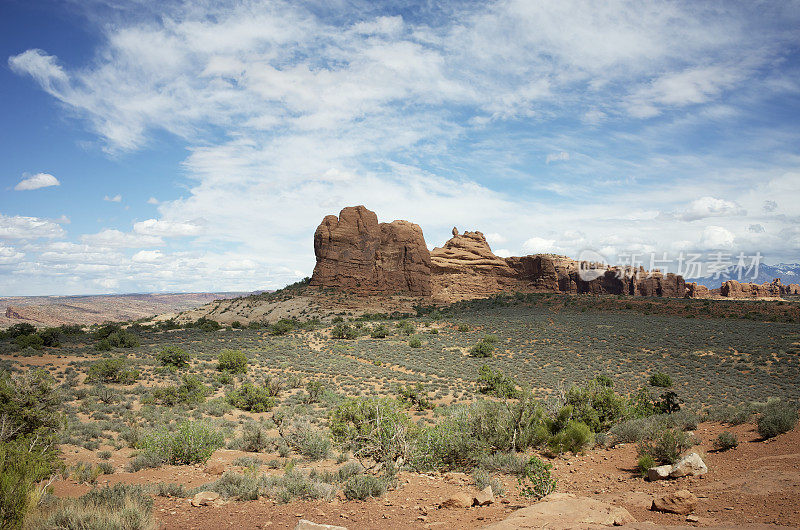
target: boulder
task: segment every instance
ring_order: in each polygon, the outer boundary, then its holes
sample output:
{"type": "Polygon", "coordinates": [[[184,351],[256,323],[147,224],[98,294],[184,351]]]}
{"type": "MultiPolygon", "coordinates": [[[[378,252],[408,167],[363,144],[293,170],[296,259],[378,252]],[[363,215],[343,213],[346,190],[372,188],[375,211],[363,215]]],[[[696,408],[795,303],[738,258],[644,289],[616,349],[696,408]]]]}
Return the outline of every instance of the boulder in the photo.
{"type": "Polygon", "coordinates": [[[475,495],[473,501],[473,505],[480,506],[488,506],[494,502],[494,497],[492,487],[489,485],[475,495]]]}
{"type": "Polygon", "coordinates": [[[617,526],[637,522],[626,509],[586,497],[579,497],[572,494],[560,493],[552,493],[533,505],[516,511],[502,521],[484,528],[494,530],[508,530],[524,528],[546,528],[554,530],[562,529],[583,528],[594,526],[617,526]]]}
{"type": "Polygon", "coordinates": [[[659,498],[654,499],[651,508],[654,511],[666,512],[684,515],[692,513],[696,508],[698,500],[696,496],[687,490],[679,490],[659,498]]]}
{"type": "Polygon", "coordinates": [[[218,505],[223,502],[220,497],[220,494],[215,492],[209,491],[204,491],[196,493],[191,502],[192,506],[198,507],[203,506],[214,505],[218,505]]]}
{"type": "Polygon", "coordinates": [[[673,467],[672,465],[663,465],[650,468],[647,473],[647,480],[652,481],[663,480],[669,478],[673,467]]]}
{"type": "Polygon", "coordinates": [[[459,508],[467,508],[473,506],[474,496],[464,492],[460,492],[453,495],[441,503],[441,507],[450,509],[459,508]]]}
{"type": "Polygon", "coordinates": [[[311,521],[303,519],[300,519],[294,529],[295,530],[347,530],[347,528],[345,527],[333,525],[315,523],[311,521]]]}
{"type": "Polygon", "coordinates": [[[685,476],[699,476],[708,472],[708,468],[700,456],[696,453],[690,453],[682,458],[682,459],[673,466],[668,475],[672,478],[677,478],[685,476]]]}
{"type": "Polygon", "coordinates": [[[430,279],[430,255],[420,226],[406,221],[394,221],[390,223],[379,223],[376,214],[363,206],[343,208],[338,217],[333,215],[326,216],[315,232],[314,241],[316,263],[310,284],[314,286],[344,290],[370,295],[379,294],[407,294],[417,296],[427,296],[431,294],[430,279]]]}

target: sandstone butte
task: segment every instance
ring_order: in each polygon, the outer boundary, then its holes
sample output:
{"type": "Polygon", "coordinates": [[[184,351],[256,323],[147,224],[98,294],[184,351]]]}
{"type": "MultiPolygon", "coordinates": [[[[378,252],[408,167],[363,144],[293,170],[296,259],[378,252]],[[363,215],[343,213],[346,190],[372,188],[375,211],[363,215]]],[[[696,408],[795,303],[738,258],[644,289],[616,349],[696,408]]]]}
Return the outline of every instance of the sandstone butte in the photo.
{"type": "MultiPolygon", "coordinates": [[[[399,294],[431,298],[443,302],[485,297],[502,292],[552,292],[700,298],[711,296],[712,292],[704,286],[685,282],[682,276],[654,271],[649,273],[642,268],[603,267],[597,264],[577,261],[565,256],[542,254],[502,258],[493,253],[483,234],[478,231],[461,233],[454,227],[451,240],[429,252],[420,225],[399,220],[380,224],[376,214],[363,206],[345,207],[338,216],[326,215],[313,236],[316,264],[311,280],[311,286],[348,291],[365,295],[390,295],[399,294]],[[591,277],[580,273],[581,268],[590,270],[591,277]]],[[[798,284],[784,286],[776,280],[769,284],[741,284],[735,281],[726,282],[720,291],[720,295],[731,298],[773,297],[800,292],[798,284]]]]}

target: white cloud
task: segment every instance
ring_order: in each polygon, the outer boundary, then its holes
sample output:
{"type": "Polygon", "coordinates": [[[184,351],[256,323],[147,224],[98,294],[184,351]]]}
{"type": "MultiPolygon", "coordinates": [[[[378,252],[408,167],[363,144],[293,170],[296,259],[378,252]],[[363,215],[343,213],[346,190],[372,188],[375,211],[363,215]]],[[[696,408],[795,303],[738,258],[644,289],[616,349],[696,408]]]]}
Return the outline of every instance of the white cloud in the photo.
{"type": "Polygon", "coordinates": [[[132,257],[132,261],[139,263],[152,263],[160,261],[163,256],[162,252],[159,250],[142,250],[135,253],[132,257]]]}
{"type": "Polygon", "coordinates": [[[23,239],[54,238],[63,237],[65,234],[64,230],[56,223],[52,221],[35,217],[15,216],[7,216],[0,213],[0,239],[23,239]]]}
{"type": "Polygon", "coordinates": [[[160,204],[160,201],[154,197],[150,197],[147,201],[147,204],[156,205],[160,204]]]}
{"type": "Polygon", "coordinates": [[[133,225],[133,230],[138,234],[167,237],[176,237],[195,236],[202,233],[205,222],[203,219],[197,219],[193,221],[175,222],[167,221],[159,219],[149,219],[144,221],[138,222],[133,225]]]}
{"type": "Polygon", "coordinates": [[[569,153],[564,151],[560,151],[562,152],[551,153],[546,156],[546,164],[550,164],[551,162],[560,161],[565,161],[570,159],[569,153]]]}
{"type": "Polygon", "coordinates": [[[734,234],[728,230],[722,227],[713,225],[705,227],[700,240],[700,248],[708,250],[712,250],[729,249],[733,247],[735,240],[734,234]]]}
{"type": "Polygon", "coordinates": [[[18,263],[21,261],[25,253],[17,251],[14,247],[4,245],[0,242],[0,265],[8,265],[18,263]]]}
{"type": "Polygon", "coordinates": [[[485,235],[486,240],[491,244],[502,244],[508,241],[506,237],[498,233],[489,233],[485,235]]]}
{"type": "Polygon", "coordinates": [[[119,194],[116,195],[112,197],[112,196],[105,195],[103,200],[109,202],[113,202],[120,203],[122,200],[122,196],[119,194]]]}
{"type": "Polygon", "coordinates": [[[12,70],[20,74],[25,73],[32,76],[35,79],[47,90],[55,95],[59,94],[62,86],[68,82],[68,77],[62,68],[58,65],[55,57],[48,55],[43,51],[39,49],[31,49],[17,55],[10,57],[8,61],[12,70]]]}
{"type": "Polygon", "coordinates": [[[742,216],[746,215],[746,211],[739,205],[735,202],[716,198],[709,196],[703,196],[691,202],[685,211],[680,214],[680,218],[687,221],[692,221],[712,217],[738,216],[742,216]]]}
{"type": "Polygon", "coordinates": [[[549,239],[538,237],[533,237],[528,239],[523,243],[522,247],[525,252],[530,254],[543,253],[554,253],[559,251],[560,247],[556,245],[556,241],[553,239],[549,239]]]}
{"type": "Polygon", "coordinates": [[[24,178],[13,188],[18,191],[33,190],[53,186],[59,186],[60,184],[57,178],[50,174],[46,173],[39,173],[24,178]]]}
{"type": "Polygon", "coordinates": [[[134,248],[152,246],[159,246],[164,244],[163,240],[159,237],[152,235],[133,233],[127,233],[114,229],[107,229],[95,234],[89,234],[81,236],[81,240],[85,243],[93,245],[117,248],[134,248]]]}

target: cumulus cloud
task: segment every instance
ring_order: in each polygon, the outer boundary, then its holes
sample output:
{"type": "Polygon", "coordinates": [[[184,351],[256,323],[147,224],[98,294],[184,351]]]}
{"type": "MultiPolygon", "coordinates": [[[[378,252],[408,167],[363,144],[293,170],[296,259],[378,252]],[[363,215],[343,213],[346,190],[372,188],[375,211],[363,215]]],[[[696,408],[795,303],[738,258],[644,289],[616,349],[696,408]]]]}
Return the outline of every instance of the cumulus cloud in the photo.
{"type": "Polygon", "coordinates": [[[154,197],[150,197],[147,201],[147,204],[156,205],[160,204],[160,201],[154,197]]]}
{"type": "Polygon", "coordinates": [[[202,218],[192,221],[178,222],[174,222],[157,219],[149,219],[144,221],[138,222],[133,225],[133,230],[138,234],[154,236],[171,237],[176,237],[195,236],[202,233],[205,222],[202,218]]]}
{"type": "Polygon", "coordinates": [[[157,262],[164,256],[160,250],[142,250],[137,252],[131,257],[132,261],[139,263],[152,263],[157,262]]]}
{"type": "Polygon", "coordinates": [[[159,237],[153,235],[134,233],[128,233],[113,229],[106,229],[98,233],[83,235],[80,239],[85,243],[100,246],[119,248],[132,248],[152,246],[159,246],[164,244],[163,240],[159,237]]]}
{"type": "Polygon", "coordinates": [[[46,173],[39,173],[24,178],[13,188],[18,191],[33,190],[53,186],[59,186],[60,184],[57,178],[50,174],[46,173]]]}
{"type": "Polygon", "coordinates": [[[776,201],[770,200],[765,200],[762,206],[763,211],[770,213],[775,211],[777,209],[778,205],[776,201]]]}
{"type": "Polygon", "coordinates": [[[728,230],[722,227],[712,225],[705,228],[702,234],[699,245],[702,249],[709,250],[730,249],[734,246],[735,238],[734,234],[728,230]]]}
{"type": "Polygon", "coordinates": [[[48,220],[35,217],[15,216],[7,216],[0,213],[0,239],[25,239],[54,238],[63,237],[65,234],[64,230],[55,222],[48,220]]]}
{"type": "Polygon", "coordinates": [[[123,200],[121,194],[116,194],[118,195],[110,196],[106,195],[103,200],[109,202],[114,202],[119,203],[123,200]]]}
{"type": "Polygon", "coordinates": [[[17,251],[14,247],[4,245],[0,242],[0,265],[8,265],[18,263],[21,261],[25,253],[17,251]]]}
{"type": "Polygon", "coordinates": [[[557,246],[555,239],[549,239],[538,237],[533,237],[526,240],[522,245],[524,251],[531,254],[540,253],[554,253],[558,251],[560,247],[557,246]]]}
{"type": "Polygon", "coordinates": [[[746,212],[741,206],[734,202],[709,196],[703,196],[691,202],[685,211],[680,214],[680,218],[687,221],[692,221],[712,217],[739,216],[746,216],[746,212]]]}

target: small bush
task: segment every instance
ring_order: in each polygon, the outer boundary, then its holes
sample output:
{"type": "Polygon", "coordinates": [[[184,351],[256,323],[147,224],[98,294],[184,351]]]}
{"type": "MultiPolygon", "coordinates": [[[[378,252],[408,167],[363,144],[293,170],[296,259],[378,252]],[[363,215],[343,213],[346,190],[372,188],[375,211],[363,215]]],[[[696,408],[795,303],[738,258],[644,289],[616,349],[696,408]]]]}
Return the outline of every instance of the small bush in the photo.
{"type": "Polygon", "coordinates": [[[463,333],[464,332],[468,332],[471,330],[470,329],[469,325],[465,324],[459,324],[457,328],[458,331],[463,333]]]}
{"type": "Polygon", "coordinates": [[[188,367],[190,362],[190,355],[180,347],[176,346],[167,346],[160,351],[157,355],[157,360],[163,365],[178,368],[188,367]]]}
{"type": "Polygon", "coordinates": [[[644,440],[639,443],[638,453],[640,457],[645,455],[649,455],[658,462],[662,464],[674,464],[680,458],[681,454],[693,446],[695,442],[692,437],[685,432],[675,429],[664,429],[659,432],[653,440],[644,440]]]}
{"type": "Polygon", "coordinates": [[[78,499],[59,499],[43,510],[27,526],[33,529],[102,529],[139,530],[150,530],[155,527],[151,512],[153,501],[142,486],[121,484],[94,489],[78,499]]]}
{"type": "Polygon", "coordinates": [[[331,332],[331,337],[334,339],[346,339],[350,340],[354,339],[358,337],[358,330],[346,324],[340,323],[334,326],[331,332]]]}
{"type": "Polygon", "coordinates": [[[486,342],[485,340],[481,340],[481,341],[474,345],[469,351],[470,356],[478,358],[486,358],[491,357],[494,350],[494,345],[490,342],[486,342]]]}
{"type": "Polygon", "coordinates": [[[718,436],[715,442],[715,448],[721,451],[725,451],[737,447],[739,443],[737,438],[732,432],[725,431],[718,436]]]}
{"type": "Polygon", "coordinates": [[[125,384],[132,384],[137,380],[140,374],[139,371],[128,367],[125,359],[121,358],[115,358],[113,359],[103,359],[94,363],[90,366],[87,377],[87,381],[94,382],[125,384]]]}
{"type": "Polygon", "coordinates": [[[156,467],[162,464],[186,465],[206,462],[214,451],[224,445],[224,435],[202,422],[183,421],[174,432],[163,430],[150,433],[144,436],[138,446],[143,452],[139,455],[149,459],[150,467],[156,467]]]}
{"type": "Polygon", "coordinates": [[[323,432],[314,428],[308,420],[304,419],[294,419],[289,426],[283,429],[283,436],[287,443],[299,453],[314,461],[326,458],[330,453],[331,442],[328,436],[323,432]]]}
{"type": "Polygon", "coordinates": [[[550,449],[556,453],[561,453],[567,451],[575,453],[579,453],[592,445],[594,440],[594,436],[589,426],[584,423],[574,420],[570,420],[565,427],[552,437],[548,444],[550,449]]]}
{"type": "Polygon", "coordinates": [[[648,470],[655,466],[656,462],[654,458],[649,454],[644,454],[639,457],[637,464],[637,468],[642,475],[643,476],[647,476],[648,470]]]}
{"type": "Polygon", "coordinates": [[[386,483],[379,478],[371,475],[356,475],[347,480],[344,486],[343,491],[346,498],[351,500],[356,499],[361,500],[365,500],[370,497],[378,497],[384,494],[386,490],[386,483]]]}
{"type": "Polygon", "coordinates": [[[771,401],[765,407],[758,420],[758,433],[765,439],[772,438],[780,434],[785,433],[793,429],[798,422],[798,413],[795,405],[778,401],[771,401]]]}
{"type": "Polygon", "coordinates": [[[154,401],[167,406],[173,406],[180,403],[192,405],[203,403],[208,395],[211,393],[211,389],[204,385],[199,377],[192,374],[182,376],[182,381],[180,385],[167,387],[155,388],[152,393],[152,397],[154,401]]]}
{"type": "Polygon", "coordinates": [[[380,324],[374,327],[373,327],[370,334],[371,338],[384,338],[388,336],[389,332],[388,328],[384,324],[380,324]]]}
{"type": "Polygon", "coordinates": [[[284,335],[288,333],[294,329],[294,324],[292,320],[286,319],[282,319],[277,322],[269,325],[268,330],[269,334],[275,336],[279,336],[284,335]]]}
{"type": "Polygon", "coordinates": [[[425,392],[422,383],[416,383],[415,385],[401,386],[398,387],[398,393],[400,401],[410,406],[416,407],[420,412],[433,407],[425,392]]]}
{"type": "Polygon", "coordinates": [[[656,387],[667,388],[671,387],[673,383],[670,375],[660,372],[652,374],[649,378],[649,384],[656,387]]]}
{"type": "Polygon", "coordinates": [[[554,491],[556,487],[556,479],[552,477],[550,473],[551,465],[543,462],[538,458],[534,456],[529,459],[521,476],[518,477],[519,486],[521,495],[538,500],[544,497],[554,491]]]}
{"type": "Polygon", "coordinates": [[[218,357],[218,361],[217,370],[221,371],[225,371],[236,374],[240,373],[243,374],[248,371],[248,360],[246,354],[240,350],[223,350],[218,357]]]}
{"type": "Polygon", "coordinates": [[[409,347],[414,348],[419,348],[422,346],[422,342],[419,337],[411,337],[408,342],[409,347]]]}
{"type": "Polygon", "coordinates": [[[401,456],[405,456],[408,450],[408,442],[407,435],[409,419],[398,402],[387,398],[350,398],[341,403],[331,414],[329,424],[332,434],[337,442],[344,444],[353,450],[354,454],[361,458],[371,458],[377,462],[394,461],[401,456]]]}
{"type": "Polygon", "coordinates": [[[479,368],[477,381],[478,387],[478,392],[503,398],[513,398],[518,396],[517,386],[513,379],[506,377],[502,372],[493,370],[489,366],[484,364],[479,368]]]}
{"type": "Polygon", "coordinates": [[[306,400],[309,403],[314,403],[319,401],[322,396],[324,392],[324,386],[322,382],[318,381],[309,381],[306,385],[306,391],[308,396],[306,400]]]}
{"type": "Polygon", "coordinates": [[[230,404],[239,409],[258,413],[265,412],[272,409],[275,405],[275,400],[270,394],[267,386],[257,386],[249,382],[245,382],[240,387],[229,392],[226,397],[230,404]]]}

